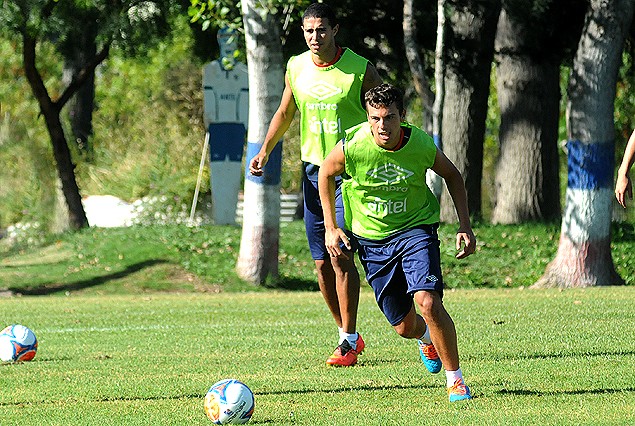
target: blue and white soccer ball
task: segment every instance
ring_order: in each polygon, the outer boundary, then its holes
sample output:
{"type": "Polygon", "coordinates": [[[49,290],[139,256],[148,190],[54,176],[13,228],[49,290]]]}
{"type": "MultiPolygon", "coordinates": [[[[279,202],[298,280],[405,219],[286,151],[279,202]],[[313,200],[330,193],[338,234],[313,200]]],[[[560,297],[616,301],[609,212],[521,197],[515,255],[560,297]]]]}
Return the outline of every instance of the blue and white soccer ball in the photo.
{"type": "Polygon", "coordinates": [[[4,362],[29,361],[35,357],[37,351],[38,345],[37,339],[32,330],[25,326],[19,325],[10,325],[0,332],[0,360],[4,362]]]}
{"type": "Polygon", "coordinates": [[[234,379],[224,379],[214,384],[208,391],[205,397],[204,408],[209,419],[215,424],[221,425],[230,424],[243,424],[249,422],[254,410],[254,396],[252,391],[243,383],[234,379]]]}

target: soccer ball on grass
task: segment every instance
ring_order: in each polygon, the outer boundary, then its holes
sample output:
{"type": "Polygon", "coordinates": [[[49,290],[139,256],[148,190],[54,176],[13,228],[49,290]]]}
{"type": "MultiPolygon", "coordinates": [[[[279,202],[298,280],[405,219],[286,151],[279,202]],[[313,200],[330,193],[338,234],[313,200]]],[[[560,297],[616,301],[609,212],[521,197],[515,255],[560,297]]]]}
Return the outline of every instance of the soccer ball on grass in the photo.
{"type": "Polygon", "coordinates": [[[215,424],[221,425],[228,424],[243,424],[248,422],[252,415],[254,410],[254,396],[252,391],[243,383],[234,379],[224,379],[214,384],[208,391],[205,397],[204,408],[209,419],[215,424]]]}
{"type": "Polygon", "coordinates": [[[29,361],[35,357],[37,351],[38,345],[37,339],[32,330],[25,326],[17,324],[8,326],[0,332],[0,360],[4,362],[29,361]]]}

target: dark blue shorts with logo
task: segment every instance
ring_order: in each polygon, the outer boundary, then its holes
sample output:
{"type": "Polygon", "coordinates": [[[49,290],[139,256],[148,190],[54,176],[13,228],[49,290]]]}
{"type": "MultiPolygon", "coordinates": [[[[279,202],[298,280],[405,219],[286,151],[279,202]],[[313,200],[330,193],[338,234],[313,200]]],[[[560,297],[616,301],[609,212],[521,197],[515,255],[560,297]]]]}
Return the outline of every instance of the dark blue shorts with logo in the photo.
{"type": "Polygon", "coordinates": [[[396,325],[401,322],[413,307],[413,296],[418,291],[436,291],[443,297],[443,281],[440,260],[440,245],[437,232],[438,224],[425,225],[404,231],[380,241],[369,240],[358,238],[358,253],[366,275],[366,279],[374,291],[377,303],[379,307],[391,325],[396,325]]]}
{"type": "MultiPolygon", "coordinates": [[[[304,162],[303,165],[303,179],[302,183],[304,202],[304,215],[305,229],[309,247],[313,260],[320,260],[329,259],[329,255],[324,242],[325,237],[324,218],[318,190],[318,178],[319,166],[304,162]]],[[[350,232],[345,229],[344,209],[342,200],[341,187],[341,177],[337,176],[335,180],[336,184],[335,199],[336,218],[338,226],[343,229],[351,241],[352,246],[352,251],[356,251],[355,240],[350,232]]],[[[343,244],[341,244],[342,250],[348,251],[343,244]]]]}

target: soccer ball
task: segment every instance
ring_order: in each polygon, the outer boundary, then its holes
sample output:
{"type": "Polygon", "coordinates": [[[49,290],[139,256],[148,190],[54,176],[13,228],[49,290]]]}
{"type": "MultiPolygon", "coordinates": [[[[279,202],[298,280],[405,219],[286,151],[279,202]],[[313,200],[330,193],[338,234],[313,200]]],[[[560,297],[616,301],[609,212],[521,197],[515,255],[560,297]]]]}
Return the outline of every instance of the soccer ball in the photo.
{"type": "Polygon", "coordinates": [[[35,357],[38,345],[36,337],[32,330],[22,325],[10,325],[0,332],[0,360],[5,362],[26,361],[30,361],[35,357]]]}
{"type": "Polygon", "coordinates": [[[209,419],[215,424],[221,425],[228,424],[243,424],[249,422],[254,410],[254,396],[252,391],[243,383],[234,379],[224,379],[214,384],[208,391],[205,397],[204,408],[209,419]]]}

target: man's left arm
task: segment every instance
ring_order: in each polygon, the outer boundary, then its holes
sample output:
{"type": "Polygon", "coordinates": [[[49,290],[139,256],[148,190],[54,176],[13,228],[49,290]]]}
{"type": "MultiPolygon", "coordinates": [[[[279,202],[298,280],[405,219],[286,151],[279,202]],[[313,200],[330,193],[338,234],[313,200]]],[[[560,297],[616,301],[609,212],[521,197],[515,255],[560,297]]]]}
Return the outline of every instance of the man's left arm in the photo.
{"type": "Polygon", "coordinates": [[[456,167],[445,155],[440,149],[437,149],[435,160],[432,170],[434,171],[445,180],[449,192],[452,198],[459,220],[459,228],[456,239],[456,248],[459,252],[456,254],[456,258],[461,259],[466,257],[474,253],[476,246],[476,238],[472,230],[467,203],[467,194],[464,182],[460,173],[456,167]]]}

